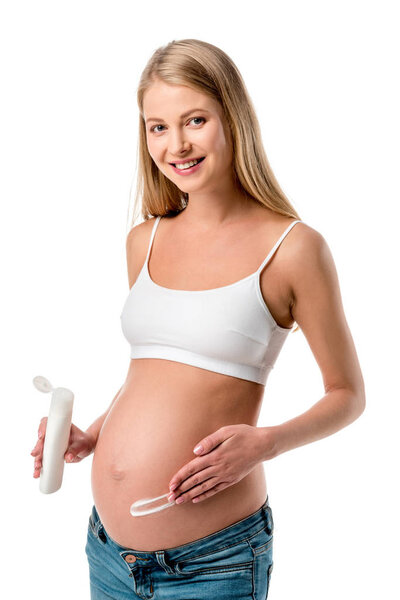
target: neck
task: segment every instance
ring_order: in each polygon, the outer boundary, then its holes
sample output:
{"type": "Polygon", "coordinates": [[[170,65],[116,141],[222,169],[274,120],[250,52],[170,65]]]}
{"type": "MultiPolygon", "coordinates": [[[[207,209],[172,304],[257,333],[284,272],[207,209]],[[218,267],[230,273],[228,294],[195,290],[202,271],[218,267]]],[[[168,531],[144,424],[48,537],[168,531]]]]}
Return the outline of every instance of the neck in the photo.
{"type": "Polygon", "coordinates": [[[215,186],[215,188],[188,193],[188,203],[181,215],[187,223],[195,224],[205,229],[213,228],[236,221],[241,218],[251,210],[255,208],[259,204],[244,191],[232,185],[228,187],[215,186]]]}

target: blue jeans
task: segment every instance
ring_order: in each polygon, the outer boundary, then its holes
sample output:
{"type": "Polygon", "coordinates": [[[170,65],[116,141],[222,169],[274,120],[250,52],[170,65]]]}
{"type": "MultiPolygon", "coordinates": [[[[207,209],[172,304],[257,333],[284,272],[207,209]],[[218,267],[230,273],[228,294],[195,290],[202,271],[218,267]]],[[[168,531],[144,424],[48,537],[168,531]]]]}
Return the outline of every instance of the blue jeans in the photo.
{"type": "Polygon", "coordinates": [[[261,508],[247,517],[214,533],[191,542],[168,549],[146,552],[124,547],[115,542],[107,533],[94,505],[89,519],[87,541],[85,549],[89,565],[91,600],[215,600],[263,600],[267,598],[273,562],[272,555],[274,523],[268,497],[261,508]]]}

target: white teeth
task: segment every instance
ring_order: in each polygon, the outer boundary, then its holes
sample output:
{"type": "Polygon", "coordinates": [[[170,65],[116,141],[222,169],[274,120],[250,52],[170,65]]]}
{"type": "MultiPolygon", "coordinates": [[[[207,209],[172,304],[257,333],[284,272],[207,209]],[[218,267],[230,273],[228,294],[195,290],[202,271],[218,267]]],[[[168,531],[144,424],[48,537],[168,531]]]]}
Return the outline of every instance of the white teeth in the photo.
{"type": "Polygon", "coordinates": [[[181,170],[188,168],[192,166],[193,166],[198,163],[198,160],[194,160],[186,163],[180,164],[176,164],[175,167],[181,170]]]}

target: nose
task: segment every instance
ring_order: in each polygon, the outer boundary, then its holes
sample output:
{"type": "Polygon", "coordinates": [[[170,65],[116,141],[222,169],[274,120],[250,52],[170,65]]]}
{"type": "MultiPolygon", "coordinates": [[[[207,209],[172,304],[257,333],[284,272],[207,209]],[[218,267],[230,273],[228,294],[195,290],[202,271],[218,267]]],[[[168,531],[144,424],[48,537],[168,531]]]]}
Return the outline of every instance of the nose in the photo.
{"type": "Polygon", "coordinates": [[[181,128],[177,127],[177,128],[170,128],[169,145],[169,155],[175,157],[179,157],[183,152],[187,151],[190,147],[190,143],[185,132],[181,128]]]}

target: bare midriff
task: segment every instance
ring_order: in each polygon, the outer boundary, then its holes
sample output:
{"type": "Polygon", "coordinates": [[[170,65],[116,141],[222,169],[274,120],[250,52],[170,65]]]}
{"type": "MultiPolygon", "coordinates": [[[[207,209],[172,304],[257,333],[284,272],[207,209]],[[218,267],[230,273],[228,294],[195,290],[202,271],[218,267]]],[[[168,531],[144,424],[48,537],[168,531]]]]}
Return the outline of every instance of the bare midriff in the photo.
{"type": "MultiPolygon", "coordinates": [[[[165,359],[135,359],[130,362],[127,378],[106,419],[100,432],[94,453],[92,467],[92,485],[93,499],[104,527],[111,538],[123,547],[149,552],[176,547],[208,535],[232,524],[258,510],[264,504],[267,494],[263,463],[258,463],[244,478],[198,503],[189,501],[171,506],[156,513],[135,517],[130,514],[130,506],[137,500],[157,497],[169,492],[169,481],[187,463],[198,458],[193,452],[195,445],[203,438],[224,426],[243,423],[256,427],[265,387],[260,384],[165,359]]],[[[144,508],[154,507],[169,500],[164,498],[144,508]]]]}

